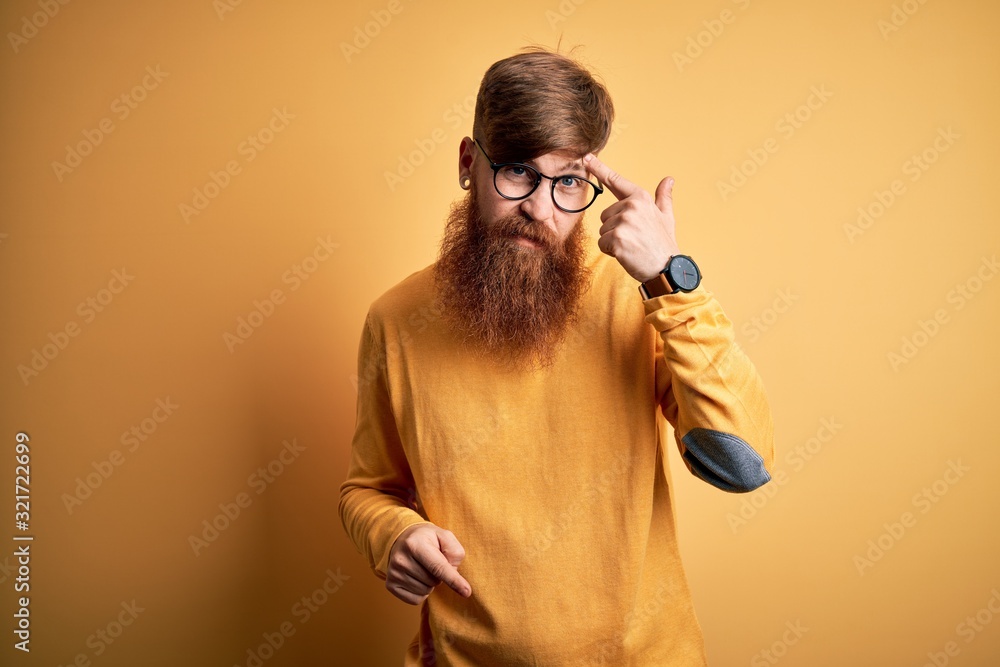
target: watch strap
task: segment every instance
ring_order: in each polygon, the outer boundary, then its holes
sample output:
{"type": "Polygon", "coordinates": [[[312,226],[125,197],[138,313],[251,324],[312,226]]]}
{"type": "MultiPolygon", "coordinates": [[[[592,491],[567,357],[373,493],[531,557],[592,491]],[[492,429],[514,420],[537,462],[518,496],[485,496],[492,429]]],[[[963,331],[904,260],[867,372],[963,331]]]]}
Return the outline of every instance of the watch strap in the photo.
{"type": "Polygon", "coordinates": [[[666,268],[649,280],[640,284],[638,288],[644,299],[648,299],[674,293],[678,290],[669,283],[666,274],[666,268]]]}

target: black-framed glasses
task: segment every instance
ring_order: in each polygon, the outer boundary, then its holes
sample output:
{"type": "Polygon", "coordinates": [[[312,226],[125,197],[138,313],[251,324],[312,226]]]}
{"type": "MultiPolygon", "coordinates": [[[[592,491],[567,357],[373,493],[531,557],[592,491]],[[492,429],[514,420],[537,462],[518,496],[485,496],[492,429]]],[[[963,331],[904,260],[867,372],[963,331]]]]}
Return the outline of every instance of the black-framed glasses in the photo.
{"type": "Polygon", "coordinates": [[[488,161],[494,173],[494,186],[499,195],[509,200],[519,200],[527,198],[533,193],[544,178],[551,180],[551,196],[556,207],[567,213],[578,213],[589,207],[603,191],[603,187],[580,176],[569,174],[553,177],[545,175],[530,165],[522,163],[494,163],[480,143],[475,138],[474,141],[488,161]]]}

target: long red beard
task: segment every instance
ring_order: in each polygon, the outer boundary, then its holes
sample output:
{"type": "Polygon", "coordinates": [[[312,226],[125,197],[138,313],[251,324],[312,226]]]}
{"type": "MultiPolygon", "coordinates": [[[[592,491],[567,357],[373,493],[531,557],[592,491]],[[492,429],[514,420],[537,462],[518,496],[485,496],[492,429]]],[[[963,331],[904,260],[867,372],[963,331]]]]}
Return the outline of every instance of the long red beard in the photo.
{"type": "Polygon", "coordinates": [[[492,358],[499,364],[524,369],[546,367],[555,360],[558,346],[570,324],[577,322],[577,310],[581,297],[590,287],[591,271],[585,264],[586,254],[584,243],[590,240],[580,219],[562,245],[547,229],[516,212],[488,225],[481,216],[472,187],[464,199],[453,205],[446,224],[434,276],[445,314],[464,336],[471,350],[480,356],[492,358]],[[538,248],[525,247],[514,239],[514,234],[521,234],[541,244],[538,248]]]}

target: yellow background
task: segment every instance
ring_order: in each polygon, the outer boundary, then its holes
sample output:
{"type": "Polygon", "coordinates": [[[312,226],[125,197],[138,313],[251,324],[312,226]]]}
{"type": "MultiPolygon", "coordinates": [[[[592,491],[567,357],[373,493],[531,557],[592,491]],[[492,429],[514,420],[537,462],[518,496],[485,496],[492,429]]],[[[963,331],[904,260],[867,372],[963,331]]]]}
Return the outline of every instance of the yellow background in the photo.
{"type": "Polygon", "coordinates": [[[923,665],[954,641],[948,665],[993,666],[1000,655],[1000,619],[986,606],[1000,585],[996,425],[1000,282],[984,262],[1000,250],[996,188],[1000,5],[982,0],[798,2],[792,0],[614,3],[605,0],[483,3],[406,0],[349,4],[252,0],[163,2],[70,1],[15,47],[10,38],[42,11],[37,1],[15,0],[0,7],[3,171],[0,228],[3,541],[13,536],[14,435],[24,430],[31,436],[31,656],[13,650],[14,571],[0,569],[3,664],[68,665],[81,653],[98,665],[241,665],[286,620],[296,629],[265,665],[397,665],[417,626],[417,610],[391,597],[347,539],[336,510],[354,426],[357,346],[366,309],[383,291],[435,259],[447,206],[458,197],[457,144],[471,129],[471,99],[487,66],[531,43],[585,47],[576,53],[600,74],[614,96],[619,120],[604,161],[651,191],[662,176],[674,175],[678,245],[696,259],[765,381],[775,416],[777,464],[785,479],[749,496],[724,493],[688,475],[672,450],[681,546],[712,665],[923,665]],[[196,556],[189,540],[243,491],[253,502],[196,556]],[[240,171],[188,222],[179,209],[233,160],[240,171]],[[293,440],[303,449],[258,496],[248,479],[293,440]],[[121,465],[70,513],[64,497],[119,450],[121,465]],[[284,300],[238,345],[223,338],[278,288],[284,300]],[[80,331],[26,382],[18,369],[74,322],[80,331]],[[157,398],[179,406],[132,452],[120,436],[155,415],[157,398]],[[144,611],[110,644],[87,642],[133,599],[144,611]],[[104,120],[114,125],[69,174],[53,169],[104,120]],[[338,245],[295,290],[287,272],[315,251],[319,238],[338,245]],[[304,624],[293,607],[323,585],[330,569],[341,584],[304,624]],[[143,83],[148,67],[164,74],[124,118],[114,101],[143,83]],[[256,154],[243,143],[271,123],[276,109],[292,115],[256,154]],[[861,234],[848,234],[859,208],[894,200],[861,234]],[[921,345],[906,363],[890,364],[905,338],[921,345]],[[101,292],[121,269],[134,277],[120,293],[101,292]],[[857,564],[880,538],[889,550],[868,565],[857,564]],[[961,624],[977,613],[992,621],[970,636],[961,624]],[[750,173],[734,192],[719,192],[734,170],[750,173]],[[914,517],[899,539],[886,532],[906,511],[914,517]],[[86,321],[81,302],[113,299],[86,321]],[[915,173],[909,160],[925,152],[936,161],[915,173]],[[979,290],[959,305],[954,288],[966,284],[979,290]],[[945,474],[952,463],[968,469],[950,485],[945,474]],[[418,164],[390,188],[401,161],[418,164]],[[813,438],[811,459],[788,458],[813,438]],[[799,637],[785,633],[789,623],[809,629],[799,637]],[[799,113],[791,134],[781,119],[799,113]],[[937,502],[918,500],[925,486],[937,502]]]}

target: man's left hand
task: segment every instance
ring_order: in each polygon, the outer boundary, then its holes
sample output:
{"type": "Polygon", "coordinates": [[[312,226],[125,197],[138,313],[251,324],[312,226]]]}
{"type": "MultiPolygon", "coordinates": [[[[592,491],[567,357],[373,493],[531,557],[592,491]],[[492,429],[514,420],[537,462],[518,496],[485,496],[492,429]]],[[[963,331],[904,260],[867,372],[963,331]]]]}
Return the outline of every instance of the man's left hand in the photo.
{"type": "Polygon", "coordinates": [[[665,177],[656,188],[655,198],[639,186],[629,181],[603,163],[595,155],[589,154],[583,159],[588,169],[619,199],[601,213],[602,226],[599,231],[598,245],[601,251],[616,258],[627,272],[638,281],[644,282],[654,277],[664,269],[670,257],[680,253],[675,238],[675,223],[672,206],[673,177],[665,177]]]}

